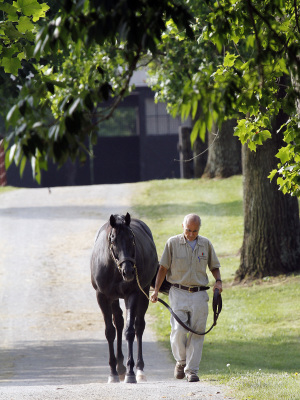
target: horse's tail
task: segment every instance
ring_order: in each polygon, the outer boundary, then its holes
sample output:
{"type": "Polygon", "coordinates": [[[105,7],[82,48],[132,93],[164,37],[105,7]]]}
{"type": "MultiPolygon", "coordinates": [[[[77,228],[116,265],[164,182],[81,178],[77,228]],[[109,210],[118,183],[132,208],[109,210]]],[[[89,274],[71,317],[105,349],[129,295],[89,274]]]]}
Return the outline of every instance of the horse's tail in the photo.
{"type": "MultiPolygon", "coordinates": [[[[171,285],[164,277],[164,280],[160,288],[159,292],[163,294],[168,295],[169,293],[170,287],[171,289],[171,285]]],[[[159,265],[158,265],[156,273],[152,280],[151,285],[151,286],[154,290],[156,278],[159,268],[159,265]]]]}

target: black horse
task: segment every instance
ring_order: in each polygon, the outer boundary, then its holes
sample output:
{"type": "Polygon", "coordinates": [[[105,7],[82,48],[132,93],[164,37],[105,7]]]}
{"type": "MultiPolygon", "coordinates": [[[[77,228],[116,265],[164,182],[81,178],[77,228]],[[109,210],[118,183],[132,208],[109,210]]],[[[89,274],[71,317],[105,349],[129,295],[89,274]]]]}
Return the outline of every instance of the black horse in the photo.
{"type": "MultiPolygon", "coordinates": [[[[150,228],[143,222],[134,218],[133,220],[127,212],[126,216],[116,215],[111,215],[109,221],[102,226],[98,232],[91,257],[91,276],[92,284],[96,292],[97,300],[104,317],[106,338],[109,346],[109,363],[111,371],[108,382],[118,382],[125,376],[125,382],[130,383],[145,380],[143,355],[142,354],[142,337],[145,327],[145,316],[149,303],[148,299],[150,286],[154,284],[158,268],[158,261],[156,249],[150,228]],[[124,357],[122,351],[122,334],[124,326],[123,312],[119,304],[119,298],[124,299],[126,308],[126,324],[125,335],[128,346],[127,368],[123,365],[124,357]],[[136,335],[137,341],[137,377],[134,372],[133,343],[136,335]],[[113,344],[117,333],[117,351],[115,355],[113,344]]],[[[168,289],[166,285],[161,288],[165,293],[168,289]]]]}

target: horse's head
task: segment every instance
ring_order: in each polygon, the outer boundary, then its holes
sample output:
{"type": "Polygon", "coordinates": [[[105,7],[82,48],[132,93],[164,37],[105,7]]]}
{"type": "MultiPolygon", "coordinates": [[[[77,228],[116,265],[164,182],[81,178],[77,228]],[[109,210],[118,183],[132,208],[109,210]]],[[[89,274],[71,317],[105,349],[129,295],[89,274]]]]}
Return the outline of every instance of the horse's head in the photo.
{"type": "Polygon", "coordinates": [[[110,215],[110,223],[111,229],[109,235],[109,240],[110,252],[111,256],[116,264],[122,276],[125,281],[129,282],[133,280],[135,276],[135,239],[133,231],[130,226],[131,218],[128,212],[125,217],[118,215],[110,215]]]}

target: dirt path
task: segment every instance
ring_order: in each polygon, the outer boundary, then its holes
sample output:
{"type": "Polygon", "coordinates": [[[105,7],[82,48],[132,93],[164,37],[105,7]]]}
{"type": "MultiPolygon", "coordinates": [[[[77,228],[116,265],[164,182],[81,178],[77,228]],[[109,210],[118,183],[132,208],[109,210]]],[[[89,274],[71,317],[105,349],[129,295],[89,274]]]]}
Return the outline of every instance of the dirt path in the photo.
{"type": "Polygon", "coordinates": [[[136,385],[124,384],[108,385],[108,352],[101,315],[96,302],[94,291],[90,283],[89,260],[94,238],[97,230],[108,218],[110,214],[130,212],[130,197],[133,192],[134,184],[57,188],[49,189],[22,189],[0,195],[0,400],[45,399],[110,399],[177,399],[185,397],[196,399],[228,399],[224,393],[224,388],[209,386],[203,382],[190,384],[184,381],[176,381],[172,378],[174,363],[167,351],[158,345],[148,323],[144,338],[144,357],[148,382],[136,385]]]}

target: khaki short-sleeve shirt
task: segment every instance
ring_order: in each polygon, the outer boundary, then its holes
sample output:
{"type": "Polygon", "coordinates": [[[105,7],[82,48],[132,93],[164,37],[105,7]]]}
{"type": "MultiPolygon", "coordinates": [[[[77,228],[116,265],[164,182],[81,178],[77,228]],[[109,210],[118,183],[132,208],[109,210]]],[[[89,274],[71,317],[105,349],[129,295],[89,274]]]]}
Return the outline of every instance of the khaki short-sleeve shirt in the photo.
{"type": "Polygon", "coordinates": [[[209,281],[206,271],[207,265],[211,271],[216,268],[220,268],[220,264],[213,247],[211,243],[207,238],[198,235],[196,245],[193,252],[191,247],[187,242],[183,234],[175,236],[168,239],[159,264],[168,269],[166,277],[169,282],[174,284],[175,283],[187,286],[206,286],[209,281]]]}

